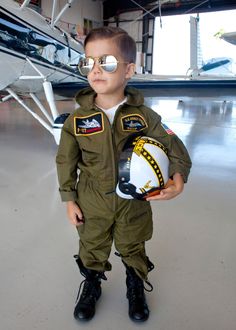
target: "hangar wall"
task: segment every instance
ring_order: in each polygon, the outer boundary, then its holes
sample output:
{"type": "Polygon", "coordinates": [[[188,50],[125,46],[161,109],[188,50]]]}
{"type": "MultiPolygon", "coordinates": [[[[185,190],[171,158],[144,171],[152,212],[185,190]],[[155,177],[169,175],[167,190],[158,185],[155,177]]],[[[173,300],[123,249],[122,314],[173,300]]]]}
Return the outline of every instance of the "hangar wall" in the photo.
{"type": "MultiPolygon", "coordinates": [[[[83,36],[89,28],[98,26],[103,24],[103,12],[102,1],[81,0],[79,1],[74,1],[71,8],[67,9],[60,20],[59,26],[72,34],[78,34],[82,38],[83,36]]],[[[42,15],[47,17],[51,17],[52,9],[52,1],[45,0],[41,0],[42,15]]],[[[67,2],[67,0],[59,0],[58,5],[55,12],[59,13],[60,11],[67,2]]]]}
{"type": "Polygon", "coordinates": [[[152,73],[153,44],[154,33],[154,29],[155,17],[148,15],[141,10],[134,11],[130,11],[125,13],[122,13],[105,21],[106,24],[114,26],[118,26],[122,28],[130,34],[136,42],[137,48],[137,62],[136,60],[137,73],[152,73]]]}

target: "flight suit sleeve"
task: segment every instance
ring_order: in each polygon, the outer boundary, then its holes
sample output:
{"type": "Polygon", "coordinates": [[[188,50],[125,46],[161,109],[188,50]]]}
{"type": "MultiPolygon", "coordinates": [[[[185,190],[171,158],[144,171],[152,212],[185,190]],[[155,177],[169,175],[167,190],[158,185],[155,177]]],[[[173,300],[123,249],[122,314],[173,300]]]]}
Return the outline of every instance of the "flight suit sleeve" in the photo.
{"type": "Polygon", "coordinates": [[[78,163],[80,156],[80,151],[79,146],[74,135],[73,128],[73,117],[69,116],[67,120],[66,120],[62,129],[60,142],[56,158],[57,171],[59,184],[59,190],[61,197],[62,201],[76,201],[77,197],[76,185],[78,177],[77,171],[78,169],[78,163]]]}
{"type": "Polygon", "coordinates": [[[180,173],[182,176],[185,183],[187,182],[190,171],[192,164],[189,154],[185,146],[179,137],[169,129],[164,126],[159,115],[150,109],[148,124],[148,130],[147,135],[154,138],[163,144],[167,148],[168,152],[168,157],[170,162],[169,169],[169,177],[171,177],[176,173],[180,173]]]}

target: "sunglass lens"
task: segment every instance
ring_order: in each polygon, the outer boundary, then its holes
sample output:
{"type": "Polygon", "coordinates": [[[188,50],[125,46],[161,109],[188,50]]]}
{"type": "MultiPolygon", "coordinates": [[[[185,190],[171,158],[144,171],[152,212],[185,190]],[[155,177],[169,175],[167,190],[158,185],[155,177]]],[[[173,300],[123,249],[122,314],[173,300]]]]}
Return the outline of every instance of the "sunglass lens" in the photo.
{"type": "Polygon", "coordinates": [[[87,76],[92,69],[94,65],[94,60],[91,58],[81,58],[79,62],[78,67],[79,70],[82,75],[87,76]]]}
{"type": "Polygon", "coordinates": [[[99,63],[103,70],[110,73],[115,72],[117,68],[117,63],[118,63],[116,59],[113,55],[105,55],[101,57],[99,63]]]}

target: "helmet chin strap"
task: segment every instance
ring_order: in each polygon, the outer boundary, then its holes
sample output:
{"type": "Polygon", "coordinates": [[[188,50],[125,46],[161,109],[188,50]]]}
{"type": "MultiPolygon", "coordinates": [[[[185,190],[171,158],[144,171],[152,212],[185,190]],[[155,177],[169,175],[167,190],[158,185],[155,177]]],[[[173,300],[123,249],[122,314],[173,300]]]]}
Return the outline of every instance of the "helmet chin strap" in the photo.
{"type": "Polygon", "coordinates": [[[132,184],[128,182],[119,182],[118,186],[120,191],[126,195],[130,195],[135,199],[141,200],[145,200],[147,198],[145,197],[156,195],[160,193],[161,188],[153,188],[151,189],[147,192],[141,193],[137,193],[136,191],[137,187],[132,184]]]}

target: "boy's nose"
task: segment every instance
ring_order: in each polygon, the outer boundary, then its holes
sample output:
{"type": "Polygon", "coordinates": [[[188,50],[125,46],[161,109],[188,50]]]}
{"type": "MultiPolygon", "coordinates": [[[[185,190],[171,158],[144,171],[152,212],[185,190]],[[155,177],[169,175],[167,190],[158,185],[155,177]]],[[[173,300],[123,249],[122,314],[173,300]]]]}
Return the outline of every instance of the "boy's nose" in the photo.
{"type": "Polygon", "coordinates": [[[96,60],[94,63],[94,65],[92,69],[92,70],[95,74],[97,72],[101,72],[102,70],[100,66],[96,60]]]}

